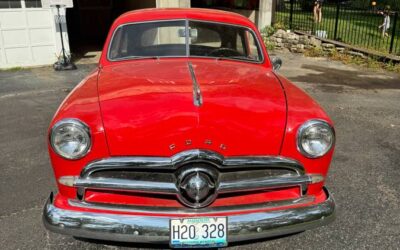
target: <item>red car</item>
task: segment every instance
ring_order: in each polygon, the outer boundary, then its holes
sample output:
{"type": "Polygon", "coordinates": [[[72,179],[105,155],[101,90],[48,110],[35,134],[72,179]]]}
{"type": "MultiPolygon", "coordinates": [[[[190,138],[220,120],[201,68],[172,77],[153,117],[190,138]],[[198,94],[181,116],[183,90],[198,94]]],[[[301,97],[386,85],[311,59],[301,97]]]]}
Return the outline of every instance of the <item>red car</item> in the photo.
{"type": "Polygon", "coordinates": [[[254,24],[241,15],[222,11],[202,9],[148,9],[126,13],[119,17],[112,26],[104,47],[98,68],[83,80],[63,102],[50,124],[48,148],[59,192],[55,195],[51,194],[44,208],[43,221],[50,231],[86,238],[130,242],[164,243],[176,248],[197,247],[222,247],[231,242],[256,239],[299,232],[329,223],[334,218],[335,204],[324,184],[333,153],[335,138],[331,120],[315,101],[275,71],[281,64],[279,59],[270,60],[260,34],[254,24]]]}

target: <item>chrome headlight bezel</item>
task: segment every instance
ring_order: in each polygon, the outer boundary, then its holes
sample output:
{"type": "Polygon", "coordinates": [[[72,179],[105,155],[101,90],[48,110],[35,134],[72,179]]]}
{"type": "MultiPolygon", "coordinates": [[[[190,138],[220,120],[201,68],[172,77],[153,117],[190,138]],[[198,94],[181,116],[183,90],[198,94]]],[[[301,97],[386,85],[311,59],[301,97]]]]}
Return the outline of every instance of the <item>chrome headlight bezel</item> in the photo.
{"type": "Polygon", "coordinates": [[[307,121],[301,125],[297,132],[296,139],[297,148],[299,152],[303,155],[308,158],[313,158],[311,159],[319,158],[327,154],[335,144],[335,131],[333,127],[327,122],[323,120],[313,119],[315,120],[311,120],[307,121]],[[332,138],[329,145],[322,151],[321,152],[317,154],[313,154],[304,149],[303,144],[303,136],[306,131],[314,127],[318,127],[328,129],[330,133],[332,138]]]}
{"type": "Polygon", "coordinates": [[[72,118],[68,118],[58,121],[51,129],[51,133],[50,131],[49,139],[51,147],[56,154],[66,159],[71,160],[77,160],[82,158],[87,155],[90,151],[92,144],[91,132],[89,126],[83,122],[78,119],[72,118]],[[72,155],[70,155],[64,152],[57,147],[54,140],[57,132],[58,133],[62,128],[68,127],[68,126],[73,128],[76,129],[80,130],[85,137],[87,143],[83,150],[81,150],[78,154],[72,155]]]}

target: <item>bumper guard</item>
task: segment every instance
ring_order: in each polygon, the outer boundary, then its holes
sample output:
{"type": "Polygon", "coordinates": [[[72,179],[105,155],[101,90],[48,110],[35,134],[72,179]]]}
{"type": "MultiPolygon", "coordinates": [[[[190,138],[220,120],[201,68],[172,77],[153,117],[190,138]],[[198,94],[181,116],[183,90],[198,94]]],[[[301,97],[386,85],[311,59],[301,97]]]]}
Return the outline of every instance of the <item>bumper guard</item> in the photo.
{"type": "MultiPolygon", "coordinates": [[[[169,244],[169,223],[170,217],[154,216],[141,216],[66,210],[58,208],[53,205],[53,195],[51,194],[45,205],[43,213],[43,221],[46,228],[54,232],[86,238],[115,241],[165,244],[169,244]]],[[[325,188],[327,199],[320,203],[294,208],[262,212],[254,212],[243,214],[228,216],[228,242],[234,242],[251,240],[289,234],[299,232],[328,224],[334,219],[335,213],[335,204],[333,198],[325,188]]]]}

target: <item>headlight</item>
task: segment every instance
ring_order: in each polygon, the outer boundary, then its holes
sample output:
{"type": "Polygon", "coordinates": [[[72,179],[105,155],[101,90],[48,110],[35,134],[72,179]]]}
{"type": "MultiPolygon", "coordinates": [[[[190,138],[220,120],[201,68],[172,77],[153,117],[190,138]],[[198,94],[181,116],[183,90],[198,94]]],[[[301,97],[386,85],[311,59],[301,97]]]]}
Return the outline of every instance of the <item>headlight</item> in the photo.
{"type": "Polygon", "coordinates": [[[51,146],[57,154],[67,159],[77,159],[81,158],[86,155],[89,151],[91,146],[91,141],[90,130],[88,126],[82,122],[76,119],[64,119],[55,124],[51,130],[50,141],[51,146]]]}
{"type": "Polygon", "coordinates": [[[326,122],[321,120],[311,120],[304,123],[299,129],[297,135],[297,146],[299,151],[305,156],[309,158],[317,158],[322,156],[326,154],[330,150],[333,145],[335,140],[335,136],[333,128],[326,122]]]}

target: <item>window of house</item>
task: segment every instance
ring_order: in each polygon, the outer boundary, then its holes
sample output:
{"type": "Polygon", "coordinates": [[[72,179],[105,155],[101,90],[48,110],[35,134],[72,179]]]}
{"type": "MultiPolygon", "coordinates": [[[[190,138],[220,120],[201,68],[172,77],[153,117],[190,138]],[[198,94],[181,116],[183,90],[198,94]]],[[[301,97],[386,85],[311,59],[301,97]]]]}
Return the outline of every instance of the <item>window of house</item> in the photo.
{"type": "Polygon", "coordinates": [[[42,6],[41,0],[25,0],[25,4],[26,8],[41,8],[42,6]]]}
{"type": "Polygon", "coordinates": [[[21,0],[0,0],[0,9],[17,8],[21,8],[21,0]]]}

